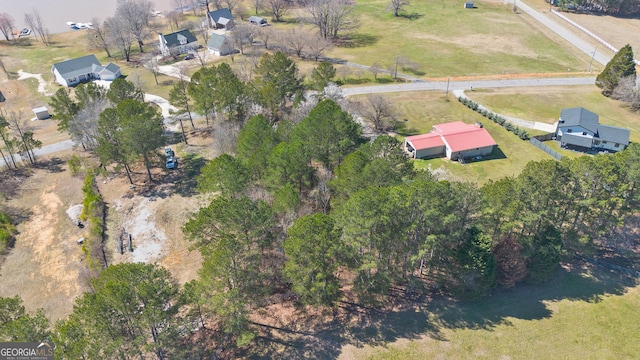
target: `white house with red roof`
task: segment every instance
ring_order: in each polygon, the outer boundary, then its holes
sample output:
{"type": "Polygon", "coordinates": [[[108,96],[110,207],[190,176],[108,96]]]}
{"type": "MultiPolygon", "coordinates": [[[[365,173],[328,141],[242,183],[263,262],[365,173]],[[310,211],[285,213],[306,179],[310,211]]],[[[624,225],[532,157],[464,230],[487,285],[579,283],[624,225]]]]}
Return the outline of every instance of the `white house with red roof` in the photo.
{"type": "Polygon", "coordinates": [[[432,131],[426,134],[410,136],[405,138],[405,148],[412,158],[429,158],[445,156],[451,160],[455,160],[487,155],[491,153],[497,144],[488,132],[479,123],[475,124],[467,124],[459,121],[435,125],[432,131]]]}

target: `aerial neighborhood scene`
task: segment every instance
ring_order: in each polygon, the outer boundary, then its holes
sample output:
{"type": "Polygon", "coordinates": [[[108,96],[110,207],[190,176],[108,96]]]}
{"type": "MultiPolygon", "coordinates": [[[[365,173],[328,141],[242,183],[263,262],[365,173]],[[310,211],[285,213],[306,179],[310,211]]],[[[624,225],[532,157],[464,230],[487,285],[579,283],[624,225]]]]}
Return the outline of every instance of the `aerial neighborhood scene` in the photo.
{"type": "Polygon", "coordinates": [[[637,76],[640,41],[640,1],[568,0],[155,0],[55,1],[28,0],[0,5],[0,358],[51,359],[634,359],[640,355],[640,82],[637,76]]]}

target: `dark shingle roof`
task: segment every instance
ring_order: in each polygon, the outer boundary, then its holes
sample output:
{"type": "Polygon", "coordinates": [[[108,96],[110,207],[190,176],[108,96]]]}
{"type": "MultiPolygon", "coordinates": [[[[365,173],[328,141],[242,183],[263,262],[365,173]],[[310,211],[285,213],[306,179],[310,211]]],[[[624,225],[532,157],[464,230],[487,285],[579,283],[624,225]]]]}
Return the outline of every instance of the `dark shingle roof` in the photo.
{"type": "Polygon", "coordinates": [[[223,8],[225,9],[221,9],[209,12],[209,15],[214,22],[219,23],[219,18],[233,19],[233,17],[229,9],[227,8],[223,8]]]}
{"type": "Polygon", "coordinates": [[[61,75],[66,78],[69,78],[92,72],[93,65],[101,66],[95,55],[91,54],[79,58],[68,60],[54,64],[53,67],[56,68],[61,75]]]}
{"type": "Polygon", "coordinates": [[[627,145],[629,144],[630,130],[618,127],[605,125],[600,125],[598,128],[598,136],[601,140],[611,142],[627,145]]]}
{"type": "Polygon", "coordinates": [[[581,108],[571,108],[563,109],[561,112],[560,118],[563,122],[558,124],[559,127],[576,126],[580,126],[594,133],[596,133],[598,129],[598,115],[584,108],[580,107],[581,108]]]}
{"type": "Polygon", "coordinates": [[[180,40],[182,38],[186,39],[186,44],[198,41],[196,38],[189,30],[182,30],[180,31],[169,34],[163,35],[166,42],[167,47],[173,47],[178,46],[182,44],[180,40]]]}

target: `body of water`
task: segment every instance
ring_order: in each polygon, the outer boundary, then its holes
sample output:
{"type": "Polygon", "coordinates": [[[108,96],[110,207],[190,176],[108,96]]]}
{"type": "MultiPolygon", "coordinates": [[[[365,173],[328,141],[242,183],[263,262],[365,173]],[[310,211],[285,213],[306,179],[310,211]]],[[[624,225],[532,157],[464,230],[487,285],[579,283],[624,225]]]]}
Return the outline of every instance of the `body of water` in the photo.
{"type": "MultiPolygon", "coordinates": [[[[25,14],[32,13],[35,8],[38,11],[45,27],[51,33],[58,33],[72,31],[66,22],[95,22],[92,20],[97,19],[101,22],[114,15],[117,4],[117,0],[0,0],[0,13],[7,13],[13,17],[17,30],[27,27],[24,18],[25,14]]],[[[175,7],[175,0],[150,0],[154,8],[153,10],[167,12],[175,7]]]]}

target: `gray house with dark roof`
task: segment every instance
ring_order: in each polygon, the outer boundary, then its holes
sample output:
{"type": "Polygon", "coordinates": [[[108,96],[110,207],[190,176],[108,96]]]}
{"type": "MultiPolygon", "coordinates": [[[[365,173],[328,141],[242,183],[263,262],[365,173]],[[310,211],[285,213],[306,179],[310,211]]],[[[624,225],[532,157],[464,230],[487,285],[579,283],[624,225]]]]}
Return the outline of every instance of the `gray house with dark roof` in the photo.
{"type": "Polygon", "coordinates": [[[183,30],[165,35],[159,32],[159,49],[162,55],[166,57],[191,52],[198,48],[197,38],[188,30],[183,30]]]}
{"type": "Polygon", "coordinates": [[[618,151],[623,150],[629,145],[630,130],[618,127],[600,124],[598,115],[584,108],[574,108],[562,109],[555,133],[556,137],[562,147],[583,151],[594,149],[613,151],[618,151]]]}
{"type": "Polygon", "coordinates": [[[209,12],[208,14],[212,21],[212,27],[216,29],[226,29],[228,30],[234,27],[233,17],[230,10],[228,8],[224,8],[209,12]]]}
{"type": "Polygon", "coordinates": [[[102,66],[94,54],[53,64],[51,70],[55,77],[56,82],[64,86],[73,86],[80,83],[98,79],[112,81],[121,76],[121,72],[120,67],[112,63],[102,66]]]}
{"type": "Polygon", "coordinates": [[[222,56],[230,54],[236,51],[233,46],[229,38],[224,35],[216,34],[211,34],[211,35],[207,44],[208,49],[216,55],[218,56],[222,56]]]}

